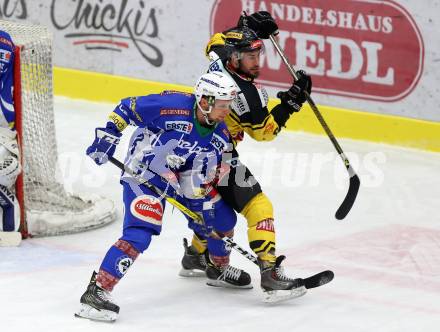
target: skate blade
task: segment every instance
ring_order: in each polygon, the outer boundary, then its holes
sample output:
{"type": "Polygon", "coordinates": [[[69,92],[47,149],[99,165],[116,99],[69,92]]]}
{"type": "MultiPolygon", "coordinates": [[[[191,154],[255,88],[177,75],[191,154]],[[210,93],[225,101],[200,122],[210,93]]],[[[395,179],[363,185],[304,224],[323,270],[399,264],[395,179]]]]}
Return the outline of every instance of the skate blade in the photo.
{"type": "Polygon", "coordinates": [[[81,304],[81,306],[78,312],[74,314],[76,318],[77,317],[80,318],[84,318],[97,321],[112,322],[116,321],[117,317],[118,317],[118,313],[112,311],[106,310],[98,310],[86,304],[81,304]]]}
{"type": "Polygon", "coordinates": [[[229,288],[234,289],[251,289],[253,288],[252,284],[245,285],[241,286],[231,284],[226,282],[222,280],[208,280],[206,284],[213,287],[229,288]]]}
{"type": "Polygon", "coordinates": [[[206,275],[205,271],[190,269],[186,269],[182,268],[179,272],[178,275],[184,277],[206,277],[206,275]]]}
{"type": "Polygon", "coordinates": [[[306,294],[307,290],[304,286],[303,286],[289,290],[282,290],[264,291],[264,295],[263,302],[268,303],[276,303],[293,299],[300,297],[306,294]]]}

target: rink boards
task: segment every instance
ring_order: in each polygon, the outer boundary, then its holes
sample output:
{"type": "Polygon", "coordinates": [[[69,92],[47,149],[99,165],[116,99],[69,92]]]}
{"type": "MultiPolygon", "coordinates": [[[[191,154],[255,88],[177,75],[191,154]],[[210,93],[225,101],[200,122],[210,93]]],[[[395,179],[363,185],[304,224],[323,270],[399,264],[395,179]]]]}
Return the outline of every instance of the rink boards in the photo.
{"type": "MultiPolygon", "coordinates": [[[[431,151],[440,152],[440,123],[416,119],[373,113],[362,112],[327,106],[319,105],[319,98],[314,99],[335,136],[403,146],[431,151]]],[[[54,94],[79,99],[94,101],[115,103],[124,97],[157,93],[163,90],[175,90],[191,92],[192,88],[188,86],[163,83],[106,74],[55,67],[54,72],[54,94]]],[[[287,123],[287,129],[320,134],[325,134],[310,108],[307,105],[305,110],[293,116],[287,123]]],[[[277,99],[270,99],[269,110],[277,103],[277,99]]]]}

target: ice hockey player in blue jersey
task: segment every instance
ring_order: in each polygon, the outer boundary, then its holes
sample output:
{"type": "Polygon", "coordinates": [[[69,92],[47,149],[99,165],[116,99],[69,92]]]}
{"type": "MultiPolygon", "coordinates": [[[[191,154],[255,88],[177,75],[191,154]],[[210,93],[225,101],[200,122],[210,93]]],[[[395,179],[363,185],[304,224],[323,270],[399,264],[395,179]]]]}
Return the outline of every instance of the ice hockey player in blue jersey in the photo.
{"type": "Polygon", "coordinates": [[[10,36],[7,32],[0,30],[0,94],[1,98],[0,103],[0,127],[14,128],[15,124],[15,115],[13,103],[14,65],[14,49],[15,47],[10,36]]]}
{"type": "Polygon", "coordinates": [[[9,239],[16,238],[17,245],[21,237],[18,231],[20,221],[18,201],[15,196],[15,182],[17,177],[20,172],[19,153],[16,137],[15,126],[15,113],[13,99],[14,73],[14,44],[10,36],[7,32],[0,30],[0,207],[1,211],[0,218],[0,240],[7,235],[9,239]]]}
{"type": "MultiPolygon", "coordinates": [[[[114,152],[124,129],[131,123],[137,127],[131,138],[124,165],[170,196],[174,197],[189,208],[203,217],[204,224],[200,225],[189,219],[189,227],[202,236],[207,238],[210,256],[206,257],[208,264],[207,270],[208,284],[214,286],[226,286],[240,288],[252,288],[249,274],[229,264],[230,249],[225,246],[221,239],[206,236],[215,230],[216,234],[232,236],[236,220],[235,212],[224,202],[211,184],[215,177],[222,153],[227,147],[230,139],[228,131],[223,121],[236,94],[236,84],[223,73],[208,73],[201,76],[195,86],[195,95],[170,91],[144,96],[124,99],[110,115],[105,128],[97,128],[94,142],[87,150],[87,154],[99,165],[105,163],[114,152]]],[[[110,293],[119,280],[123,277],[136,258],[149,247],[153,235],[159,235],[162,227],[162,219],[165,207],[165,200],[144,186],[124,171],[120,179],[123,189],[124,213],[123,234],[108,251],[103,260],[98,273],[94,272],[86,291],[80,299],[81,307],[76,316],[97,320],[116,320],[120,308],[110,299],[110,293]]]]}

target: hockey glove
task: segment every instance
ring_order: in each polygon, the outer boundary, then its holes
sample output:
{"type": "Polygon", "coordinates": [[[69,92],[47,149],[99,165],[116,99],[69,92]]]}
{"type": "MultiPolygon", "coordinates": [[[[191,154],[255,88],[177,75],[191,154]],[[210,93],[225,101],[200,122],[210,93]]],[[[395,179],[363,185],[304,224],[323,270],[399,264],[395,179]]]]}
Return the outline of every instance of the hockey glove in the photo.
{"type": "Polygon", "coordinates": [[[268,11],[260,11],[252,14],[248,16],[242,15],[239,20],[238,27],[246,26],[251,29],[256,33],[258,37],[264,39],[268,39],[271,34],[278,35],[278,26],[273,18],[268,11]]]}
{"type": "Polygon", "coordinates": [[[285,91],[281,91],[277,93],[277,97],[281,100],[281,103],[289,109],[290,113],[297,112],[301,109],[302,105],[306,100],[306,91],[310,96],[312,87],[312,80],[310,76],[306,74],[303,70],[297,71],[298,79],[294,83],[289,90],[285,91]]]}
{"type": "Polygon", "coordinates": [[[205,56],[209,58],[209,54],[213,48],[218,47],[223,47],[225,44],[225,35],[222,33],[217,33],[213,35],[208,42],[208,43],[205,48],[205,56]]]}
{"type": "Polygon", "coordinates": [[[109,157],[113,156],[116,148],[120,140],[121,134],[116,127],[114,123],[108,122],[106,128],[95,128],[95,139],[91,146],[87,147],[86,154],[91,158],[92,158],[97,165],[101,165],[107,162],[109,157]]]}

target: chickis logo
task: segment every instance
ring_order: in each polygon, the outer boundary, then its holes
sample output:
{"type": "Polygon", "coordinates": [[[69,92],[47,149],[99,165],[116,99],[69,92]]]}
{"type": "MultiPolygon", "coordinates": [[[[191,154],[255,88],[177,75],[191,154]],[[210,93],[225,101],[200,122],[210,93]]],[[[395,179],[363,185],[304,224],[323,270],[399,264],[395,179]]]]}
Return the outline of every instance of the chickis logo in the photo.
{"type": "Polygon", "coordinates": [[[163,207],[160,201],[156,198],[152,196],[148,195],[142,195],[133,200],[130,207],[130,210],[133,215],[141,220],[157,225],[162,225],[163,207]]]}
{"type": "Polygon", "coordinates": [[[3,0],[5,1],[0,1],[0,19],[9,18],[11,18],[23,20],[27,18],[28,17],[27,10],[27,5],[26,0],[3,0]]]}
{"type": "MultiPolygon", "coordinates": [[[[340,1],[312,0],[299,0],[294,2],[285,0],[267,1],[257,0],[253,1],[247,0],[236,1],[228,0],[217,0],[211,14],[211,33],[222,31],[227,28],[235,26],[239,14],[244,11],[251,13],[262,10],[268,11],[277,21],[279,28],[278,40],[286,55],[297,69],[303,69],[313,76],[314,92],[390,102],[399,100],[411,93],[417,84],[423,71],[424,49],[422,37],[416,24],[411,16],[402,6],[391,0],[350,0],[340,1]]],[[[267,40],[265,44],[265,51],[261,59],[261,73],[259,79],[262,84],[286,88],[290,86],[292,79],[272,44],[267,40]]]]}
{"type": "Polygon", "coordinates": [[[133,46],[142,57],[155,67],[160,67],[163,62],[163,55],[161,51],[153,42],[158,40],[159,30],[155,7],[148,8],[142,0],[73,0],[52,0],[50,11],[52,23],[57,30],[68,30],[64,37],[72,40],[73,45],[85,47],[88,51],[104,50],[114,52],[121,52],[133,46]]]}

